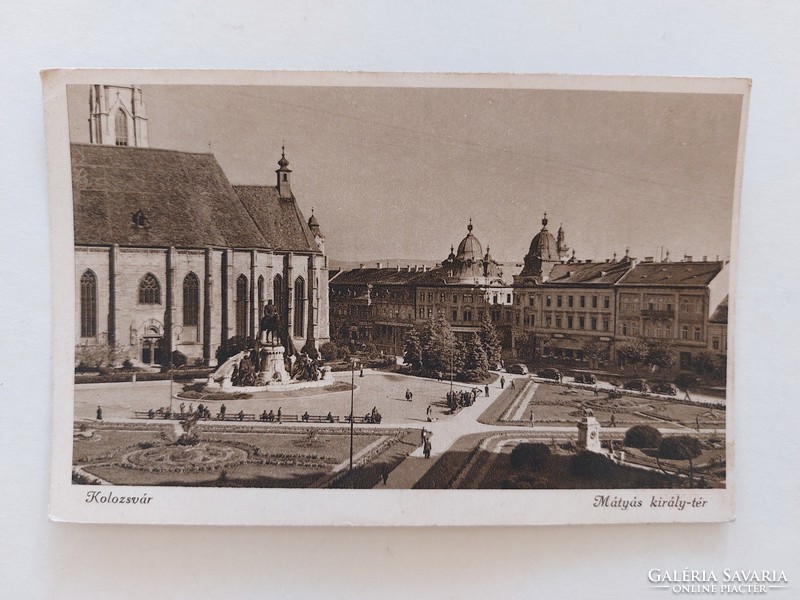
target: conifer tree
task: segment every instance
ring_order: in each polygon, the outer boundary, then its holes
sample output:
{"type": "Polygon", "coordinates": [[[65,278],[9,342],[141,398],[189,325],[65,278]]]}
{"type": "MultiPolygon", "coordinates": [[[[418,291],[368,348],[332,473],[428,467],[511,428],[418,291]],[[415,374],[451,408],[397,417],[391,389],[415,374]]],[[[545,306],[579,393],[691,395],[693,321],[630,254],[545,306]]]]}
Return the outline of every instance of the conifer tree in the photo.
{"type": "Polygon", "coordinates": [[[499,336],[488,314],[485,314],[481,322],[481,326],[479,335],[488,361],[489,368],[496,368],[500,365],[502,357],[502,348],[499,336]]]}

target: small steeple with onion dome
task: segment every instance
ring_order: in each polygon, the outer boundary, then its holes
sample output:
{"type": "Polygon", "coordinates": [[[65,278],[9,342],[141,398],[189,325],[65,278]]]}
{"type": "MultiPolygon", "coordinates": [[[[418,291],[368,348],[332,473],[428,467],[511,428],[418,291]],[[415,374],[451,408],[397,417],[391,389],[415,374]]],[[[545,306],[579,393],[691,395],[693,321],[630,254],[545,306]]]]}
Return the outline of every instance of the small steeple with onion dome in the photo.
{"type": "Polygon", "coordinates": [[[292,171],[288,168],[289,162],[286,158],[285,153],[285,146],[282,144],[282,155],[278,162],[279,168],[276,172],[277,176],[277,187],[280,198],[284,199],[288,199],[292,198],[291,185],[291,175],[292,171]]]}

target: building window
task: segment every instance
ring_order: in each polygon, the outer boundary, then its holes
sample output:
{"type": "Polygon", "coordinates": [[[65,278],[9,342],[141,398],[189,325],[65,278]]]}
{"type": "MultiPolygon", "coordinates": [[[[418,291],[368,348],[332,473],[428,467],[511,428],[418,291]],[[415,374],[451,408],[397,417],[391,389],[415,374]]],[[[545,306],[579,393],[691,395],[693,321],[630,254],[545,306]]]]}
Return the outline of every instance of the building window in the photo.
{"type": "Polygon", "coordinates": [[[200,283],[198,278],[192,271],[183,279],[183,326],[198,326],[199,320],[199,297],[200,283]]]}
{"type": "Polygon", "coordinates": [[[529,295],[528,296],[528,306],[533,307],[535,306],[535,296],[531,294],[529,295]]]}
{"type": "Polygon", "coordinates": [[[457,310],[453,310],[451,315],[452,319],[451,320],[455,322],[456,321],[458,320],[458,314],[457,310]]]}
{"type": "Polygon", "coordinates": [[[462,319],[466,322],[471,322],[472,320],[472,312],[468,310],[466,311],[464,311],[464,319],[462,319]]]}
{"type": "Polygon", "coordinates": [[[611,308],[610,307],[610,299],[608,296],[604,296],[603,301],[603,305],[605,309],[611,308]]]}
{"type": "Polygon", "coordinates": [[[302,277],[298,277],[294,283],[294,310],[293,333],[295,337],[303,337],[305,333],[304,329],[305,323],[305,304],[306,300],[305,295],[305,282],[302,277]]]}
{"type": "Polygon", "coordinates": [[[424,319],[425,312],[423,307],[419,307],[418,312],[418,318],[420,319],[424,319]]]}
{"type": "Polygon", "coordinates": [[[586,304],[586,300],[585,296],[581,295],[580,298],[580,306],[581,308],[585,308],[586,304]]]}
{"type": "Polygon", "coordinates": [[[282,276],[279,274],[273,278],[273,300],[279,319],[280,326],[283,327],[284,323],[285,314],[284,289],[282,276]]]}
{"type": "Polygon", "coordinates": [[[432,319],[433,316],[432,307],[428,307],[427,310],[427,315],[428,319],[432,319]]]}
{"type": "Polygon", "coordinates": [[[128,121],[127,116],[124,110],[121,108],[116,112],[115,119],[115,146],[129,146],[128,137],[128,121]]]}
{"type": "Polygon", "coordinates": [[[568,307],[572,308],[574,305],[574,298],[571,294],[569,297],[568,295],[568,307]]]}
{"type": "Polygon", "coordinates": [[[139,304],[160,304],[160,285],[157,278],[151,273],[149,273],[144,276],[139,285],[139,304]]]}
{"type": "Polygon", "coordinates": [[[236,285],[235,308],[235,327],[236,335],[242,337],[247,337],[248,295],[248,281],[246,276],[242,274],[237,278],[236,285]]]}
{"type": "Polygon", "coordinates": [[[591,322],[591,329],[593,330],[597,330],[598,321],[596,317],[591,317],[590,324],[591,322]]]}
{"type": "Polygon", "coordinates": [[[546,315],[545,320],[545,326],[546,328],[550,328],[552,324],[552,316],[550,315],[546,315]]]}
{"type": "Polygon", "coordinates": [[[458,298],[457,294],[453,294],[453,304],[457,304],[458,302],[458,298]]]}
{"type": "Polygon", "coordinates": [[[560,329],[562,326],[562,319],[561,315],[557,315],[555,318],[555,320],[556,328],[560,329]]]}
{"type": "Polygon", "coordinates": [[[95,337],[97,334],[97,280],[96,276],[91,270],[87,270],[81,277],[80,282],[81,324],[81,337],[95,337]]]}
{"type": "Polygon", "coordinates": [[[681,339],[686,340],[690,339],[689,338],[689,329],[688,325],[683,325],[681,329],[681,339]]]}
{"type": "Polygon", "coordinates": [[[562,296],[560,295],[559,294],[556,298],[556,306],[560,308],[561,306],[562,308],[562,296]]]}
{"type": "Polygon", "coordinates": [[[512,299],[511,294],[507,294],[506,304],[511,304],[512,299]]]}
{"type": "Polygon", "coordinates": [[[551,307],[552,303],[552,299],[551,296],[547,295],[545,301],[546,307],[551,307]]]}
{"type": "Polygon", "coordinates": [[[264,314],[265,297],[264,296],[264,277],[260,275],[258,278],[257,283],[258,307],[258,313],[259,323],[264,314]]]}
{"type": "Polygon", "coordinates": [[[428,292],[427,295],[428,302],[431,303],[433,302],[433,292],[428,292]]]}
{"type": "Polygon", "coordinates": [[[716,336],[712,338],[712,349],[715,350],[719,350],[720,348],[720,338],[716,336]]]}
{"type": "Polygon", "coordinates": [[[603,330],[605,331],[609,331],[609,327],[610,323],[608,318],[604,318],[603,321],[603,330]]]}
{"type": "Polygon", "coordinates": [[[567,315],[567,325],[568,329],[573,329],[574,324],[574,320],[573,316],[569,315],[568,317],[567,315]]]}
{"type": "Polygon", "coordinates": [[[463,302],[466,303],[471,303],[473,302],[473,298],[472,294],[464,294],[463,297],[463,302]]]}
{"type": "Polygon", "coordinates": [[[696,341],[700,341],[701,339],[701,328],[699,327],[695,327],[694,330],[694,340],[696,341]]]}
{"type": "Polygon", "coordinates": [[[445,302],[445,298],[446,296],[444,292],[440,293],[440,302],[443,303],[445,302]]]}
{"type": "Polygon", "coordinates": [[[628,327],[627,323],[623,322],[621,325],[621,331],[622,335],[627,336],[628,334],[628,327]]]}
{"type": "Polygon", "coordinates": [[[592,296],[592,308],[597,308],[598,306],[598,297],[596,296],[592,296]]]}

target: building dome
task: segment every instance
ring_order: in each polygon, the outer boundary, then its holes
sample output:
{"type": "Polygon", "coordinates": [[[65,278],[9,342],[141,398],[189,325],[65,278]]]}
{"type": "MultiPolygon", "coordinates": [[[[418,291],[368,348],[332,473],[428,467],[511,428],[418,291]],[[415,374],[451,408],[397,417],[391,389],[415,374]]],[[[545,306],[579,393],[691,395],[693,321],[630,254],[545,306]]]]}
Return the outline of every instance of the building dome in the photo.
{"type": "Polygon", "coordinates": [[[559,260],[558,244],[554,236],[546,228],[548,220],[547,221],[546,212],[542,222],[543,227],[540,232],[534,236],[530,246],[528,255],[532,257],[537,257],[543,260],[559,260]]]}
{"type": "Polygon", "coordinates": [[[472,233],[473,226],[470,219],[467,236],[459,243],[456,259],[463,261],[469,260],[476,261],[480,261],[483,257],[483,250],[481,245],[477,238],[472,233]]]}

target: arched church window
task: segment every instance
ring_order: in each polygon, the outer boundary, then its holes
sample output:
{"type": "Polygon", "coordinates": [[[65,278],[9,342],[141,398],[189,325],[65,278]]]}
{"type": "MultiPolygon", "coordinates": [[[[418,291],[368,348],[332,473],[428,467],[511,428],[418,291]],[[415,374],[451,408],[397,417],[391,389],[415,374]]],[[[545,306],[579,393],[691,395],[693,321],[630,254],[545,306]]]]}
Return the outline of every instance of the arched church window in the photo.
{"type": "Polygon", "coordinates": [[[298,277],[294,283],[294,322],[293,333],[295,337],[301,337],[304,335],[305,313],[305,283],[303,277],[298,277]]]}
{"type": "Polygon", "coordinates": [[[248,281],[246,276],[242,274],[237,278],[236,287],[236,298],[235,302],[236,320],[236,336],[247,337],[248,281]]]}
{"type": "Polygon", "coordinates": [[[284,319],[285,311],[285,305],[283,287],[283,281],[282,276],[279,274],[274,277],[273,284],[273,298],[274,304],[282,321],[284,319]]]}
{"type": "Polygon", "coordinates": [[[80,282],[81,324],[81,337],[95,337],[97,334],[97,280],[96,276],[91,270],[87,270],[81,277],[80,282]]]}
{"type": "Polygon", "coordinates": [[[128,146],[128,119],[124,110],[121,108],[117,110],[115,117],[115,145],[120,146],[128,146]]]}
{"type": "Polygon", "coordinates": [[[160,293],[160,284],[157,278],[152,273],[148,273],[141,279],[139,286],[139,304],[161,304],[160,293]]]}
{"type": "Polygon", "coordinates": [[[200,285],[199,278],[192,271],[184,277],[183,286],[183,326],[198,326],[199,320],[199,297],[200,285]]]}
{"type": "Polygon", "coordinates": [[[258,307],[258,312],[259,318],[263,315],[265,302],[264,293],[264,277],[260,275],[257,281],[258,307]]]}

